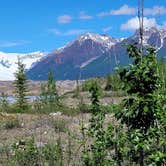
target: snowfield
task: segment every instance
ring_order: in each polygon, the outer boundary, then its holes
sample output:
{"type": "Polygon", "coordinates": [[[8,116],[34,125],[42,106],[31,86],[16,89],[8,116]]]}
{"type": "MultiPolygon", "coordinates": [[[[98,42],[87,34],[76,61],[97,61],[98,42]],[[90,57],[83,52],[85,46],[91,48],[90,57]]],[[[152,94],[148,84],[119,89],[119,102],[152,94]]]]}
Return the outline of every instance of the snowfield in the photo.
{"type": "Polygon", "coordinates": [[[17,70],[17,65],[18,57],[20,58],[25,65],[26,69],[29,69],[42,58],[46,55],[45,53],[38,51],[37,52],[27,53],[25,54],[21,53],[8,53],[0,52],[0,80],[5,81],[14,80],[14,74],[17,70]]]}

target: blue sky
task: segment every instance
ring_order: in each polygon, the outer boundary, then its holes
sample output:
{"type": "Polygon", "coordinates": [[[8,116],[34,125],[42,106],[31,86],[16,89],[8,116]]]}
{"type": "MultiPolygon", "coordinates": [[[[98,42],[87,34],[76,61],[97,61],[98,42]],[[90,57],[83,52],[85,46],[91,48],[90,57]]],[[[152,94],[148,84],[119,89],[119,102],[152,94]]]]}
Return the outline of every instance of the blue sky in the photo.
{"type": "MultiPolygon", "coordinates": [[[[137,0],[0,0],[0,51],[9,52],[25,52],[42,51],[49,52],[55,49],[64,45],[75,38],[79,35],[88,32],[103,34],[107,34],[117,38],[121,37],[125,37],[131,35],[137,27],[137,7],[138,3],[137,0]]],[[[145,24],[147,27],[156,26],[166,28],[166,0],[145,0],[145,24]]]]}

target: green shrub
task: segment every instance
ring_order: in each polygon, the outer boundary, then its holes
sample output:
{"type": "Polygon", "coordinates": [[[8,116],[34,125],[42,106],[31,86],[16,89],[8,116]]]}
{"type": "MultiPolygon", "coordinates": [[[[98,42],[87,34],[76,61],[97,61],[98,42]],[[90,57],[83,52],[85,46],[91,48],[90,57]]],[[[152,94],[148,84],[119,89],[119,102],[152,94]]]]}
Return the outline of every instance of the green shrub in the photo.
{"type": "Polygon", "coordinates": [[[39,152],[36,145],[35,144],[34,138],[31,138],[31,139],[24,141],[25,140],[21,140],[13,145],[12,148],[13,148],[12,150],[13,152],[11,160],[16,164],[13,165],[26,166],[37,166],[39,163],[39,152]]]}
{"type": "Polygon", "coordinates": [[[123,97],[127,95],[127,93],[126,92],[121,90],[116,90],[118,91],[109,91],[111,92],[105,91],[102,96],[105,97],[123,97]]]}
{"type": "Polygon", "coordinates": [[[3,126],[5,129],[9,129],[18,128],[20,127],[20,123],[19,123],[18,119],[12,119],[14,120],[9,120],[5,122],[3,126]]]}
{"type": "Polygon", "coordinates": [[[100,108],[103,112],[108,113],[114,113],[118,112],[122,109],[122,105],[120,104],[114,104],[110,105],[106,105],[106,106],[101,105],[100,108]]]}
{"type": "Polygon", "coordinates": [[[79,109],[81,113],[87,113],[91,112],[91,107],[88,105],[84,103],[80,104],[79,103],[78,109],[79,109]]]}
{"type": "Polygon", "coordinates": [[[1,93],[0,98],[0,112],[9,112],[11,108],[10,109],[10,105],[7,99],[7,94],[3,93],[1,93]]]}
{"type": "Polygon", "coordinates": [[[0,116],[0,126],[5,129],[9,129],[18,128],[21,126],[18,118],[17,115],[7,114],[5,114],[1,113],[0,116]]]}
{"type": "MultiPolygon", "coordinates": [[[[90,78],[92,79],[85,80],[82,84],[82,91],[89,91],[92,86],[93,86],[94,82],[98,82],[96,83],[101,84],[99,83],[103,84],[102,81],[102,79],[98,78],[90,78]]],[[[101,92],[101,87],[99,87],[99,88],[101,92]]]]}
{"type": "Polygon", "coordinates": [[[8,111],[8,113],[31,113],[31,106],[30,105],[25,104],[25,107],[24,107],[24,104],[22,104],[22,107],[19,107],[16,103],[14,103],[11,105],[10,110],[8,111]],[[24,107],[24,108],[23,108],[24,107]]]}
{"type": "Polygon", "coordinates": [[[60,119],[56,118],[58,119],[53,119],[52,122],[53,127],[56,132],[66,132],[67,131],[67,127],[68,121],[64,119],[60,119]]]}
{"type": "Polygon", "coordinates": [[[54,166],[61,166],[65,165],[63,163],[64,158],[63,160],[63,153],[62,148],[61,141],[62,140],[58,139],[56,144],[48,144],[42,148],[42,154],[44,162],[47,165],[52,166],[56,165],[54,166]]]}
{"type": "Polygon", "coordinates": [[[78,115],[80,112],[80,110],[76,108],[72,108],[66,107],[64,106],[61,110],[62,114],[63,114],[67,116],[73,116],[71,117],[78,115]]]}
{"type": "MultiPolygon", "coordinates": [[[[40,147],[37,147],[37,145],[35,142],[34,138],[32,136],[32,138],[24,140],[20,140],[12,145],[10,150],[10,154],[8,156],[8,161],[5,162],[7,166],[55,166],[61,166],[65,165],[62,163],[64,162],[62,146],[61,140],[59,137],[55,144],[46,144],[40,147]]],[[[5,150],[3,148],[2,152],[3,154],[5,150]]],[[[1,159],[0,161],[1,163],[1,159]]]]}
{"type": "Polygon", "coordinates": [[[90,108],[91,110],[90,106],[85,103],[82,96],[81,95],[79,99],[80,99],[78,106],[79,112],[83,113],[87,113],[90,112],[90,108]]]}
{"type": "Polygon", "coordinates": [[[117,91],[122,89],[122,82],[119,77],[117,73],[113,73],[112,75],[107,75],[105,79],[106,79],[106,85],[104,89],[107,91],[113,90],[111,91],[117,91]]]}

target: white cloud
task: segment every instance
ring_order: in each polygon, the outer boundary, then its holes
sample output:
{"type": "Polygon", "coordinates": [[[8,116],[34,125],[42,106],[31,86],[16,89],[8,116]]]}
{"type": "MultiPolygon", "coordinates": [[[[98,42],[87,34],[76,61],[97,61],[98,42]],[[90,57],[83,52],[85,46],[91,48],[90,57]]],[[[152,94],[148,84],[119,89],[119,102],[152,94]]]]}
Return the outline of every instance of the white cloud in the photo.
{"type": "Polygon", "coordinates": [[[68,36],[79,35],[87,32],[90,30],[84,29],[74,29],[63,32],[58,30],[59,29],[49,29],[48,31],[51,33],[55,34],[53,35],[62,36],[68,36]]]}
{"type": "Polygon", "coordinates": [[[129,7],[129,6],[125,4],[126,5],[124,5],[117,10],[111,10],[110,14],[111,12],[111,15],[133,15],[137,13],[137,9],[133,7],[129,7]]]}
{"type": "Polygon", "coordinates": [[[80,12],[79,18],[83,20],[93,19],[92,18],[94,17],[89,15],[88,16],[85,12],[81,11],[83,12],[80,12]]]}
{"type": "Polygon", "coordinates": [[[70,23],[71,22],[73,18],[69,15],[61,15],[63,16],[59,16],[57,19],[58,23],[63,24],[70,23]]]}
{"type": "Polygon", "coordinates": [[[1,49],[3,47],[13,47],[23,45],[29,43],[29,41],[0,41],[0,45],[1,49]]]}
{"type": "Polygon", "coordinates": [[[106,27],[101,30],[104,32],[108,32],[113,28],[110,26],[108,27],[106,27]]]}
{"type": "MultiPolygon", "coordinates": [[[[139,22],[138,17],[133,17],[135,18],[132,18],[126,22],[127,23],[122,24],[120,28],[123,30],[135,30],[139,28],[139,22]]],[[[149,28],[153,27],[158,26],[156,22],[155,18],[149,18],[149,19],[146,17],[144,17],[144,26],[145,28],[149,28]]]]}
{"type": "Polygon", "coordinates": [[[50,29],[47,31],[56,35],[61,35],[63,33],[61,32],[57,29],[53,28],[55,29],[50,29]]]}
{"type": "MultiPolygon", "coordinates": [[[[103,17],[113,15],[137,15],[138,10],[137,7],[131,7],[125,4],[126,5],[121,6],[120,8],[116,10],[112,10],[104,12],[99,13],[99,14],[96,15],[99,17],[103,17]]],[[[144,9],[144,13],[145,17],[147,15],[151,15],[153,16],[158,15],[162,15],[166,14],[166,7],[162,6],[154,6],[151,8],[146,8],[144,9]]]]}
{"type": "Polygon", "coordinates": [[[65,36],[78,35],[84,33],[88,31],[84,29],[72,29],[74,30],[70,30],[64,33],[64,37],[65,36]]]}
{"type": "Polygon", "coordinates": [[[103,17],[111,15],[110,12],[111,11],[107,12],[102,12],[97,14],[97,17],[103,17]]]}
{"type": "Polygon", "coordinates": [[[162,6],[155,6],[152,8],[145,8],[144,13],[146,15],[154,15],[152,16],[157,15],[161,15],[166,14],[166,8],[162,6]]]}
{"type": "Polygon", "coordinates": [[[107,12],[102,12],[97,15],[99,17],[103,17],[113,15],[133,15],[137,13],[137,9],[133,7],[129,7],[129,6],[125,4],[126,5],[124,5],[118,9],[116,10],[111,10],[107,12]]]}

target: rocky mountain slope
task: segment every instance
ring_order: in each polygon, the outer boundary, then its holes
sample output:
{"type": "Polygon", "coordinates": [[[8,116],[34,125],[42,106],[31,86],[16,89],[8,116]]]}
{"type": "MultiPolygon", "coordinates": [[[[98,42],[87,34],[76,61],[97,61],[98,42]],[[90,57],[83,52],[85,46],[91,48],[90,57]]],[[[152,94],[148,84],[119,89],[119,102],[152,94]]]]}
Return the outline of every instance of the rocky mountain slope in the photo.
{"type": "MultiPolygon", "coordinates": [[[[62,48],[55,50],[46,57],[42,59],[27,72],[28,78],[34,80],[43,80],[47,79],[47,77],[49,70],[52,70],[56,79],[60,80],[64,80],[68,79],[72,80],[77,79],[85,79],[90,77],[99,76],[103,76],[107,74],[112,72],[116,66],[121,65],[126,65],[130,61],[127,55],[126,50],[125,44],[130,43],[137,43],[139,46],[139,31],[136,31],[133,36],[123,39],[115,39],[109,36],[105,35],[100,35],[91,33],[87,33],[80,36],[75,40],[69,43],[62,48]]],[[[164,52],[165,54],[166,48],[166,30],[162,29],[153,28],[149,29],[146,29],[144,33],[144,46],[146,47],[151,46],[155,47],[159,54],[165,57],[164,52]]]]}
{"type": "MultiPolygon", "coordinates": [[[[27,73],[30,79],[37,79],[42,80],[47,78],[48,73],[50,69],[53,70],[56,79],[62,79],[60,80],[69,79],[77,79],[82,71],[84,75],[85,69],[91,64],[99,60],[100,57],[103,56],[108,55],[110,52],[111,47],[117,43],[118,41],[108,36],[88,33],[83,35],[82,35],[75,40],[68,44],[64,47],[56,50],[51,53],[45,58],[43,59],[30,70],[27,73]]],[[[88,70],[87,77],[95,76],[94,75],[94,71],[90,70],[88,70]]],[[[95,67],[94,68],[96,71],[99,70],[95,67]]],[[[104,74],[105,71],[100,71],[104,74]]],[[[83,75],[81,78],[85,78],[83,75]]]]}

